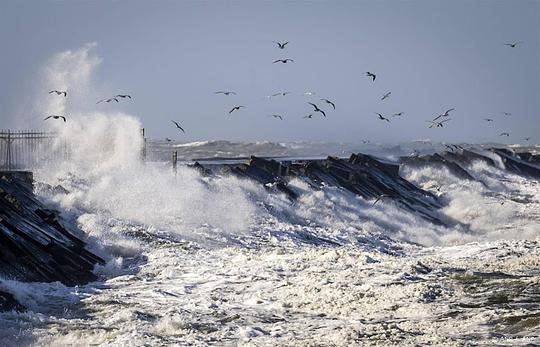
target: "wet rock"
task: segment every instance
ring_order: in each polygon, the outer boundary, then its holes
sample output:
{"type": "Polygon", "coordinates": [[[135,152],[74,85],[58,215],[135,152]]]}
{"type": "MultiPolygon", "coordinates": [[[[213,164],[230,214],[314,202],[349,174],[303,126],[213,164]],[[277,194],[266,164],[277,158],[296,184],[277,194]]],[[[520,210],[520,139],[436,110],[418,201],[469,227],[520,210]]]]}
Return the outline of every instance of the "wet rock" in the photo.
{"type": "Polygon", "coordinates": [[[96,264],[104,264],[103,260],[85,249],[85,242],[73,233],[64,228],[55,211],[48,210],[33,194],[32,177],[31,173],[23,172],[2,172],[0,176],[0,276],[16,280],[46,282],[59,281],[67,285],[74,285],[88,282],[97,279],[92,270],[96,264]]]}
{"type": "Polygon", "coordinates": [[[13,296],[12,294],[6,292],[0,291],[0,312],[9,311],[16,310],[14,311],[22,312],[26,310],[25,307],[18,302],[16,300],[13,296]]]}

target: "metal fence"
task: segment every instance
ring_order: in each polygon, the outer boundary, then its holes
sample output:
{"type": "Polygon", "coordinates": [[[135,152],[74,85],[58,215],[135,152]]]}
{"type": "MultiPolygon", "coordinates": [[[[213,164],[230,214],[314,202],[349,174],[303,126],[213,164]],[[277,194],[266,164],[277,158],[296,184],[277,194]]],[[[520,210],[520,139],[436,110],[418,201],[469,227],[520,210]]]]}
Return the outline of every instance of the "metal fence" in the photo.
{"type": "Polygon", "coordinates": [[[30,170],[35,167],[49,162],[63,160],[69,156],[69,148],[64,142],[59,139],[56,133],[35,131],[22,131],[0,130],[0,170],[30,170]]]}

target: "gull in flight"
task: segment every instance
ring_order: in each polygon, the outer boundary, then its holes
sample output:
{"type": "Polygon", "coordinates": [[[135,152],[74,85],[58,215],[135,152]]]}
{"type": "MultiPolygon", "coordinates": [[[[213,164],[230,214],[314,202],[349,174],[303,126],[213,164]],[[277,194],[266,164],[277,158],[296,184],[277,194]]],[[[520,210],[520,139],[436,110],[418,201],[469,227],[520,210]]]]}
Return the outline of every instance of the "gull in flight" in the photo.
{"type": "Polygon", "coordinates": [[[233,95],[238,95],[233,91],[218,91],[214,93],[217,94],[223,94],[227,96],[232,94],[233,95]]]}
{"type": "Polygon", "coordinates": [[[54,119],[63,119],[64,122],[66,122],[66,117],[62,116],[50,115],[52,116],[49,116],[43,119],[46,120],[47,120],[51,118],[54,119]]]}
{"type": "Polygon", "coordinates": [[[433,121],[437,120],[437,119],[445,117],[449,117],[449,113],[454,110],[456,109],[453,108],[446,110],[444,113],[439,115],[433,119],[433,121]]]}
{"type": "Polygon", "coordinates": [[[272,94],[271,97],[280,96],[286,96],[287,94],[291,94],[291,92],[277,92],[279,93],[272,94]]]}
{"type": "Polygon", "coordinates": [[[483,120],[487,121],[488,122],[493,122],[494,120],[490,118],[484,118],[483,120]]]}
{"type": "Polygon", "coordinates": [[[67,97],[67,93],[66,91],[52,90],[48,93],[50,94],[55,93],[58,95],[62,95],[63,93],[64,97],[67,97]]]}
{"type": "Polygon", "coordinates": [[[288,41],[283,43],[278,42],[274,41],[273,42],[277,44],[280,49],[284,49],[287,44],[289,43],[288,41]]]}
{"type": "Polygon", "coordinates": [[[129,95],[125,94],[121,94],[113,96],[116,98],[127,98],[131,99],[133,98],[129,95]]]}
{"type": "Polygon", "coordinates": [[[522,140],[529,142],[528,141],[532,139],[531,137],[527,137],[522,140]]]}
{"type": "Polygon", "coordinates": [[[509,133],[505,132],[502,133],[498,136],[504,136],[508,137],[511,135],[509,133]]]}
{"type": "Polygon", "coordinates": [[[320,112],[325,118],[326,116],[326,115],[324,111],[320,109],[319,109],[317,105],[313,103],[307,103],[313,106],[314,108],[314,112],[320,112]]]}
{"type": "Polygon", "coordinates": [[[366,71],[366,76],[371,77],[372,77],[372,80],[375,81],[376,77],[376,75],[368,71],[367,73],[366,71]]]}
{"type": "Polygon", "coordinates": [[[281,115],[273,114],[274,115],[269,115],[274,118],[280,118],[278,119],[283,120],[283,117],[281,115]]]}
{"type": "Polygon", "coordinates": [[[102,102],[106,102],[108,103],[112,101],[116,101],[117,103],[119,102],[118,98],[114,97],[112,98],[99,100],[96,104],[98,104],[102,102]]]}
{"type": "Polygon", "coordinates": [[[383,114],[377,113],[376,113],[378,116],[380,120],[387,120],[385,121],[390,122],[390,120],[382,115],[383,114]]]}
{"type": "Polygon", "coordinates": [[[513,114],[509,112],[504,112],[502,113],[506,116],[510,116],[513,114]]]}
{"type": "Polygon", "coordinates": [[[523,43],[522,41],[518,41],[518,42],[507,43],[503,44],[512,48],[514,48],[518,45],[523,43]]]}
{"type": "Polygon", "coordinates": [[[382,97],[381,100],[384,100],[390,96],[391,92],[389,92],[385,93],[382,97]]]}
{"type": "Polygon", "coordinates": [[[278,59],[274,61],[272,62],[274,63],[279,63],[277,62],[285,63],[283,64],[290,62],[288,61],[293,62],[295,61],[292,59],[286,58],[288,59],[278,59]]]}
{"type": "Polygon", "coordinates": [[[167,137],[164,139],[168,142],[171,142],[173,140],[167,137]]]}
{"type": "Polygon", "coordinates": [[[314,92],[308,91],[303,94],[307,96],[313,96],[317,94],[314,92]]]}
{"type": "Polygon", "coordinates": [[[452,120],[450,119],[452,118],[448,118],[438,122],[434,121],[426,121],[430,123],[431,123],[429,127],[429,128],[438,127],[443,127],[445,122],[452,120]]]}
{"type": "Polygon", "coordinates": [[[185,132],[185,131],[176,121],[172,120],[172,121],[178,129],[180,129],[184,134],[185,132]]]}
{"type": "Polygon", "coordinates": [[[313,118],[313,114],[309,114],[309,115],[303,117],[305,120],[307,118],[312,119],[313,118]]]}
{"type": "Polygon", "coordinates": [[[400,113],[396,113],[392,115],[392,117],[403,116],[404,112],[398,112],[400,113]]]}
{"type": "Polygon", "coordinates": [[[325,98],[319,100],[324,101],[328,104],[332,105],[333,109],[335,110],[336,108],[334,103],[327,99],[323,99],[325,98]]]}
{"type": "Polygon", "coordinates": [[[230,115],[233,111],[240,110],[241,108],[245,108],[245,106],[241,106],[241,105],[239,106],[234,106],[229,112],[230,115]]]}

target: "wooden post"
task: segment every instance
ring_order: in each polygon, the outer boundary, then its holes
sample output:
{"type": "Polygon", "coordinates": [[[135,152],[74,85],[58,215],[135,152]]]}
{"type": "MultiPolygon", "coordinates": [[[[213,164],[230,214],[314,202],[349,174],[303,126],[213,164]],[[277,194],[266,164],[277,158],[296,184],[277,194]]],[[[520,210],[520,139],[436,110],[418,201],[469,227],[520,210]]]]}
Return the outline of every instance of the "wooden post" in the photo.
{"type": "Polygon", "coordinates": [[[178,153],[179,152],[175,151],[173,153],[172,166],[173,164],[173,171],[176,175],[177,171],[178,154],[178,153]]]}

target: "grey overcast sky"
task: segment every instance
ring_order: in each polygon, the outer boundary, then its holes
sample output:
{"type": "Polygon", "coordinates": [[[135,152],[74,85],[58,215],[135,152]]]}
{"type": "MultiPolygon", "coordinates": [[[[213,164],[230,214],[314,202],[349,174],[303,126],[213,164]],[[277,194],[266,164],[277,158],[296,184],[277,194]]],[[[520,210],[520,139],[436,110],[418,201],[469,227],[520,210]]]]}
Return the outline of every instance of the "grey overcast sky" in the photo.
{"type": "MultiPolygon", "coordinates": [[[[89,43],[97,43],[92,53],[103,60],[94,74],[86,109],[122,111],[137,116],[143,123],[150,137],[157,138],[168,136],[187,141],[220,139],[250,141],[259,140],[282,141],[306,140],[355,142],[365,138],[384,143],[420,139],[479,142],[502,140],[499,133],[506,131],[512,135],[506,142],[516,143],[529,136],[540,143],[540,0],[474,1],[450,0],[368,1],[23,1],[0,0],[0,127],[12,126],[16,117],[20,128],[42,128],[40,110],[22,111],[33,95],[40,71],[51,57],[62,51],[79,49],[89,43]],[[427,129],[425,121],[453,107],[452,119],[444,128],[427,129]],[[117,104],[95,104],[96,99],[117,93],[132,93],[134,100],[117,104]],[[328,118],[301,119],[312,109],[306,102],[313,100],[327,111],[328,118]],[[301,95],[310,90],[337,103],[335,111],[318,99],[301,95]],[[378,120],[375,112],[386,114],[405,112],[404,118],[395,118],[389,123],[378,120]],[[188,130],[186,135],[177,134],[170,119],[178,120],[188,130]],[[266,100],[263,96],[289,90],[291,95],[266,100]],[[235,90],[238,96],[213,95],[216,90],[235,90]],[[277,58],[293,58],[293,64],[271,64],[277,58]],[[246,105],[239,113],[227,114],[233,105],[246,105]],[[291,41],[282,51],[271,41],[291,41]],[[523,41],[517,48],[506,47],[504,42],[523,41]],[[367,70],[378,75],[374,83],[364,74],[367,70]],[[387,100],[379,100],[387,90],[393,92],[387,100]],[[275,113],[283,115],[283,121],[267,116],[275,113]],[[488,123],[482,118],[494,118],[494,123],[488,123]],[[501,112],[512,112],[507,118],[501,112]]],[[[76,112],[68,104],[67,113],[76,112]]]]}

